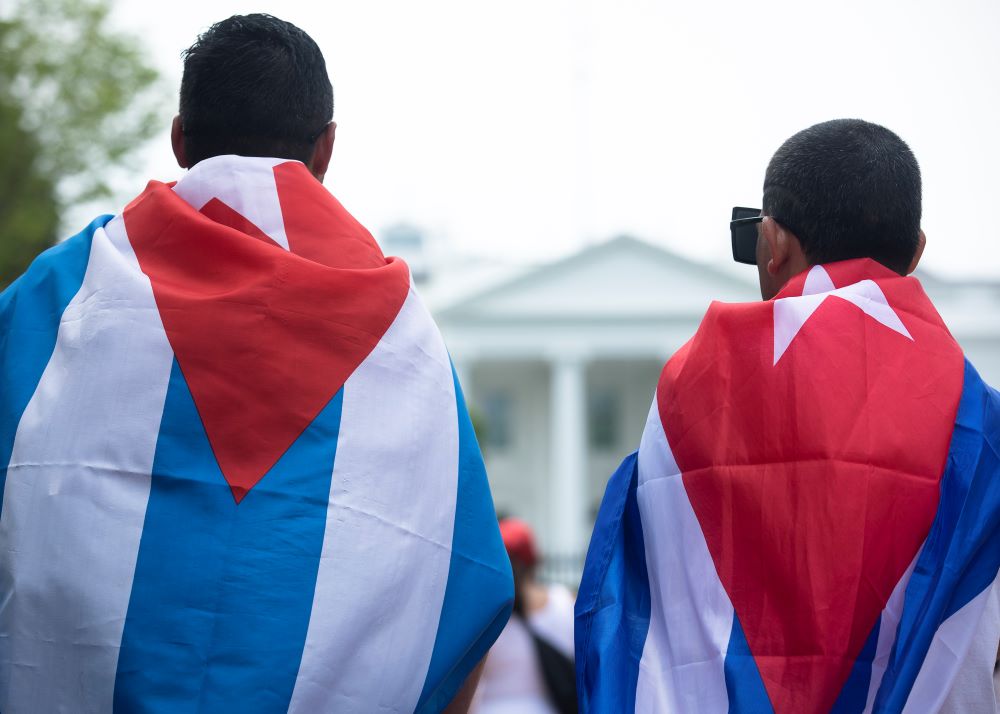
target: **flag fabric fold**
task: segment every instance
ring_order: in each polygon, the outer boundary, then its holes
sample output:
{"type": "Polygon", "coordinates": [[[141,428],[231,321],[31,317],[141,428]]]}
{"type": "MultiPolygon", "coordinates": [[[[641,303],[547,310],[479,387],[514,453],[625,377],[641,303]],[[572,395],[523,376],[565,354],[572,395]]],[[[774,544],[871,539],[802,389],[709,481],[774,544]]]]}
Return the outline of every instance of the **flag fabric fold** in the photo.
{"type": "Polygon", "coordinates": [[[42,256],[0,296],[0,545],[0,711],[438,711],[447,703],[505,625],[513,593],[509,564],[500,539],[481,456],[447,351],[402,262],[384,257],[368,232],[298,162],[227,156],[202,161],[175,185],[153,183],[117,217],[106,216],[42,256]]]}
{"type": "Polygon", "coordinates": [[[903,278],[866,259],[815,267],[790,282],[774,301],[742,305],[713,304],[695,336],[665,366],[639,449],[612,477],[595,528],[577,604],[577,661],[583,711],[605,711],[609,701],[627,702],[629,712],[936,711],[946,697],[974,636],[999,624],[982,616],[1000,570],[1000,394],[985,385],[964,357],[915,278],[903,278]]]}

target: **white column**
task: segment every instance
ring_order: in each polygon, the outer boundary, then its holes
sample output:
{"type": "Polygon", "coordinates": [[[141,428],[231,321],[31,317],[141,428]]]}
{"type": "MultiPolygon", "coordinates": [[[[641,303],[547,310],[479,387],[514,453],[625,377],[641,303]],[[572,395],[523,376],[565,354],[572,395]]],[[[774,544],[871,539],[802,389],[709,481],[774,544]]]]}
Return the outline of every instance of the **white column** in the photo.
{"type": "Polygon", "coordinates": [[[580,359],[572,357],[560,357],[552,363],[551,382],[551,483],[550,506],[553,517],[552,546],[561,554],[576,554],[587,547],[585,531],[586,432],[585,363],[580,359]]]}

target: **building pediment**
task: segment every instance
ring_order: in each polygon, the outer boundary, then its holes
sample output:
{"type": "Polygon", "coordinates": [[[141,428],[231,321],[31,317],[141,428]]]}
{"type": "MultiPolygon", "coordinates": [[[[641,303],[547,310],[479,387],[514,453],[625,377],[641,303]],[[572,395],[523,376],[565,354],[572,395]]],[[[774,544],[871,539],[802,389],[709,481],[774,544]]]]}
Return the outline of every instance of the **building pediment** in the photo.
{"type": "Polygon", "coordinates": [[[439,310],[437,315],[448,320],[467,318],[480,320],[589,319],[639,319],[700,316],[712,300],[741,301],[759,299],[755,272],[748,267],[746,280],[684,258],[662,248],[631,237],[623,236],[587,248],[561,260],[531,269],[479,291],[473,291],[439,310]]]}

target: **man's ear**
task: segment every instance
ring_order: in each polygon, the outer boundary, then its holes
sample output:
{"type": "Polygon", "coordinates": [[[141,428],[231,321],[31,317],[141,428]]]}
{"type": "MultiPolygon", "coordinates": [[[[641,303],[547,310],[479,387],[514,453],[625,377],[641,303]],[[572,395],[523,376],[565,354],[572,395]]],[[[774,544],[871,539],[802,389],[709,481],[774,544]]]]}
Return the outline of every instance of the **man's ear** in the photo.
{"type": "Polygon", "coordinates": [[[789,240],[790,235],[786,229],[768,216],[765,216],[761,224],[761,231],[762,239],[766,242],[768,250],[768,261],[765,266],[767,273],[772,276],[777,276],[788,260],[790,247],[789,240]]]}
{"type": "Polygon", "coordinates": [[[186,155],[181,119],[178,114],[173,120],[171,130],[171,142],[174,155],[177,162],[180,168],[185,169],[190,168],[186,155]]]}
{"type": "Polygon", "coordinates": [[[912,274],[916,268],[923,254],[926,244],[926,236],[922,229],[918,233],[918,243],[916,251],[906,271],[906,275],[912,274]]]}
{"type": "Polygon", "coordinates": [[[335,141],[336,123],[331,121],[317,139],[314,146],[313,153],[308,164],[308,167],[313,175],[322,183],[329,166],[331,159],[333,146],[335,141]]]}

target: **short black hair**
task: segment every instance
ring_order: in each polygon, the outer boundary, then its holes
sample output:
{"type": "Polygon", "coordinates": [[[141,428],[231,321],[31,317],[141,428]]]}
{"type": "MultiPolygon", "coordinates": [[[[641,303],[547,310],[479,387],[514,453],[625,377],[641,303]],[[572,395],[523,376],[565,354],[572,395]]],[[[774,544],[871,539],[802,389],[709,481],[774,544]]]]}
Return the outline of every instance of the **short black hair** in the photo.
{"type": "Polygon", "coordinates": [[[917,250],[921,216],[921,181],[919,165],[910,148],[893,132],[881,126],[858,119],[838,119],[814,125],[792,136],[774,154],[764,175],[763,213],[792,231],[798,238],[810,262],[816,264],[856,258],[868,257],[901,274],[905,273],[917,250]]]}
{"type": "Polygon", "coordinates": [[[234,15],[213,25],[182,53],[184,68],[180,91],[180,115],[186,155],[191,165],[210,157],[225,154],[268,156],[308,161],[315,141],[333,117],[333,92],[322,54],[317,44],[303,31],[294,25],[267,14],[234,15]]]}

